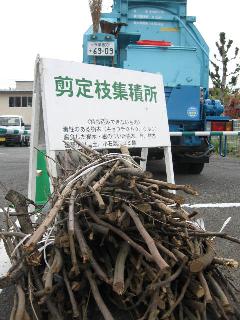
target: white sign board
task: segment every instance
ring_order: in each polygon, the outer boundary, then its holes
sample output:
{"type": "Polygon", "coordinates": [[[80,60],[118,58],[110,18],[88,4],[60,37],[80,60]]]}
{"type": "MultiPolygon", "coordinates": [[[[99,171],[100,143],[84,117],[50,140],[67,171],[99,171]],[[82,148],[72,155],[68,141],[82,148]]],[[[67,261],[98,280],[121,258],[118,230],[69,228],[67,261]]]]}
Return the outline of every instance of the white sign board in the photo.
{"type": "MultiPolygon", "coordinates": [[[[142,148],[142,158],[147,159],[148,148],[155,147],[164,147],[165,162],[168,182],[174,183],[174,178],[170,138],[164,92],[163,80],[161,75],[79,63],[49,59],[43,59],[38,57],[36,63],[33,96],[33,109],[29,175],[29,198],[35,201],[35,196],[38,192],[36,188],[36,178],[38,150],[47,153],[46,161],[48,170],[53,177],[57,177],[56,165],[54,160],[56,155],[55,151],[65,150],[70,145],[77,148],[74,138],[96,149],[117,149],[121,146],[126,146],[130,148],[142,148]]],[[[142,169],[146,169],[146,161],[141,161],[142,169]]]]}
{"type": "Polygon", "coordinates": [[[45,133],[46,133],[48,150],[65,150],[64,140],[74,145],[73,137],[94,148],[117,148],[123,145],[130,147],[147,147],[170,146],[170,139],[163,84],[162,76],[160,75],[80,63],[48,59],[41,59],[40,64],[42,99],[45,133]]]}

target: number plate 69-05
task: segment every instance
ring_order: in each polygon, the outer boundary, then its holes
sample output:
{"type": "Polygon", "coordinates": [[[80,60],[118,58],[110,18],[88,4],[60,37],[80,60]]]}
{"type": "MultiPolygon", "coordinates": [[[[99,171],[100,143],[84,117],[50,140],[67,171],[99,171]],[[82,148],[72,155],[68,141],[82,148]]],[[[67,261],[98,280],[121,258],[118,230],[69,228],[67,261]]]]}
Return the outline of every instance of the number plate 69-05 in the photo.
{"type": "Polygon", "coordinates": [[[115,50],[114,46],[114,42],[88,42],[88,55],[95,56],[114,56],[114,52],[115,50]]]}

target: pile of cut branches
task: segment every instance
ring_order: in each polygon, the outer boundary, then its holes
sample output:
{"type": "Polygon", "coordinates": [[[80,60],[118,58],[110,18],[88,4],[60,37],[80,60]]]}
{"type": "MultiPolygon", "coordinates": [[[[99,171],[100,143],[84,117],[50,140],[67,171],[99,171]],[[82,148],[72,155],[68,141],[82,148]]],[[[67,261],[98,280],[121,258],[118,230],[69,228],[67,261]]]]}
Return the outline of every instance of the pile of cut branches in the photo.
{"type": "Polygon", "coordinates": [[[149,172],[143,172],[133,158],[124,150],[119,154],[114,153],[103,154],[89,148],[76,140],[80,146],[79,150],[65,152],[58,156],[59,179],[53,179],[54,191],[48,203],[49,208],[38,209],[33,213],[41,217],[33,222],[28,213],[28,199],[14,191],[9,191],[6,197],[15,207],[19,225],[12,220],[11,213],[5,212],[6,220],[6,230],[2,230],[1,235],[12,262],[12,267],[6,275],[0,279],[0,289],[15,283],[16,289],[15,301],[11,316],[11,320],[38,319],[55,319],[59,320],[72,319],[103,319],[107,320],[148,319],[192,319],[240,319],[239,302],[231,285],[220,270],[224,267],[238,267],[237,261],[217,257],[214,247],[214,238],[219,236],[240,244],[239,240],[221,233],[216,234],[207,232],[201,229],[194,220],[195,213],[188,213],[181,206],[184,200],[182,196],[171,191],[180,190],[192,195],[198,194],[188,185],[175,185],[154,179],[149,172]]]}

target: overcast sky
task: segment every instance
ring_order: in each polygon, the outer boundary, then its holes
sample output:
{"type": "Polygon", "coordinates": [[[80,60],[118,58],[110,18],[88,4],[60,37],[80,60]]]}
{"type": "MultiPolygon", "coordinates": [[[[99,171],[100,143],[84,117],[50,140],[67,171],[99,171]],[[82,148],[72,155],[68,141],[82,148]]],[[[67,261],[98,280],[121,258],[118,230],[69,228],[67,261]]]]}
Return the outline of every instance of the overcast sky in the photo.
{"type": "MultiPolygon", "coordinates": [[[[35,0],[1,0],[1,7],[0,32],[1,35],[0,56],[0,88],[12,86],[13,88],[15,80],[33,80],[33,71],[35,58],[38,53],[45,57],[69,60],[81,61],[82,57],[82,35],[91,23],[90,13],[88,7],[88,0],[43,0],[39,1],[35,0]]],[[[197,16],[197,26],[210,47],[212,54],[215,50],[215,41],[217,40],[219,32],[224,31],[228,36],[234,40],[236,46],[240,46],[239,17],[239,12],[240,4],[238,0],[228,0],[227,2],[218,0],[188,0],[188,15],[193,15],[197,16]]],[[[105,9],[110,7],[112,0],[103,0],[105,9]]]]}

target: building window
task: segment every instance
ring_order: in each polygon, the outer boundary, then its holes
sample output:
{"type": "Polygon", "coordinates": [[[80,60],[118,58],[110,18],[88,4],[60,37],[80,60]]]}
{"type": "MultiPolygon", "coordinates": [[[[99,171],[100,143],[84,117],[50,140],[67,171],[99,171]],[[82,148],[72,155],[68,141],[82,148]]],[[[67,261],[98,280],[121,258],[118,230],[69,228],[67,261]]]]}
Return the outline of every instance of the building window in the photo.
{"type": "Polygon", "coordinates": [[[9,97],[9,107],[14,107],[14,97],[9,97]]]}
{"type": "Polygon", "coordinates": [[[32,107],[32,97],[30,96],[24,96],[20,97],[9,97],[9,107],[32,107]]]}
{"type": "Polygon", "coordinates": [[[27,107],[27,97],[22,97],[22,107],[27,107]]]}
{"type": "Polygon", "coordinates": [[[28,96],[30,97],[27,97],[28,102],[27,105],[28,107],[32,107],[32,97],[28,96]]]}
{"type": "Polygon", "coordinates": [[[17,107],[21,107],[21,97],[15,97],[15,106],[17,107]]]}

